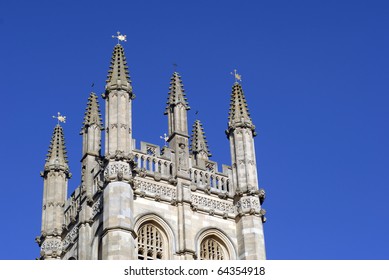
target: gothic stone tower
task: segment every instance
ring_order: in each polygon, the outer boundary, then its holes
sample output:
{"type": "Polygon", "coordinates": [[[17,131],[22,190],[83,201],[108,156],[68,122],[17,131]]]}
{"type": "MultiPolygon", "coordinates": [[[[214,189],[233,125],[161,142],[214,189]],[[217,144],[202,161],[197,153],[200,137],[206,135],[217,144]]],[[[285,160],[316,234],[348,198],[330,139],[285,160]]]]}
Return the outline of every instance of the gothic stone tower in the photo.
{"type": "Polygon", "coordinates": [[[41,259],[109,259],[113,260],[138,259],[169,259],[182,260],[205,259],[217,260],[238,259],[266,259],[263,228],[265,210],[261,208],[266,194],[258,185],[254,143],[255,129],[249,114],[245,97],[241,85],[236,82],[232,88],[228,127],[226,133],[229,140],[232,166],[223,165],[220,172],[217,163],[210,159],[211,155],[200,119],[194,122],[191,137],[188,131],[187,112],[190,108],[185,95],[182,81],[177,71],[172,75],[165,114],[168,119],[167,145],[163,147],[150,143],[140,142],[140,147],[136,147],[132,134],[132,104],[135,97],[132,88],[123,47],[118,43],[114,49],[103,98],[105,102],[105,126],[102,122],[97,95],[91,92],[88,102],[81,134],[83,140],[81,164],[81,185],[67,198],[67,185],[70,174],[66,156],[63,128],[59,125],[55,127],[43,173],[44,185],[41,235],[37,237],[41,259]],[[105,130],[105,150],[101,152],[102,130],[105,130]]]}

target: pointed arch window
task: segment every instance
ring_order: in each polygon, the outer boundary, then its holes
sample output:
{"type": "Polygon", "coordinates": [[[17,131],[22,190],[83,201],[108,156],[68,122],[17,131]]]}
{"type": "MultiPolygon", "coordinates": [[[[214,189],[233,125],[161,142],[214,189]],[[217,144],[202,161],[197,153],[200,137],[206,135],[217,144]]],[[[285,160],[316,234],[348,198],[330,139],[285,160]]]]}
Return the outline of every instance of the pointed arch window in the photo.
{"type": "Polygon", "coordinates": [[[207,238],[201,242],[200,247],[200,259],[203,260],[224,260],[228,259],[226,256],[226,250],[224,246],[219,242],[213,238],[207,238]]]}
{"type": "Polygon", "coordinates": [[[149,223],[142,226],[138,231],[138,260],[153,260],[164,259],[164,247],[166,247],[164,235],[157,227],[150,223],[149,223]]]}

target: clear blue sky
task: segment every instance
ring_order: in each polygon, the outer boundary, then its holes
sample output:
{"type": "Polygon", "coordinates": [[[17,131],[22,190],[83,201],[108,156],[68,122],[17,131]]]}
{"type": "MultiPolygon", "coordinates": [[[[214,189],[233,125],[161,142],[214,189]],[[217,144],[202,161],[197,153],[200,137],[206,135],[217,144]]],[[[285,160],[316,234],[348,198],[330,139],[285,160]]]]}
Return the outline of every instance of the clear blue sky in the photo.
{"type": "Polygon", "coordinates": [[[163,145],[160,137],[167,129],[167,118],[163,115],[173,63],[177,63],[192,109],[189,113],[190,128],[198,111],[215,161],[230,164],[229,143],[225,136],[230,95],[233,79],[229,72],[236,68],[242,74],[243,86],[251,114],[259,135],[255,139],[260,185],[267,190],[265,235],[268,259],[389,259],[389,78],[389,1],[262,1],[42,1],[15,1],[0,1],[0,91],[2,97],[0,115],[2,122],[0,142],[1,150],[0,186],[1,240],[0,259],[33,259],[40,254],[34,239],[40,233],[43,181],[40,177],[55,122],[52,118],[58,111],[66,115],[68,120],[64,128],[73,179],[69,183],[69,195],[80,182],[81,137],[79,133],[92,83],[99,96],[103,92],[112,50],[116,42],[111,36],[118,30],[127,35],[128,41],[124,46],[136,97],[133,104],[134,138],[163,145]]]}

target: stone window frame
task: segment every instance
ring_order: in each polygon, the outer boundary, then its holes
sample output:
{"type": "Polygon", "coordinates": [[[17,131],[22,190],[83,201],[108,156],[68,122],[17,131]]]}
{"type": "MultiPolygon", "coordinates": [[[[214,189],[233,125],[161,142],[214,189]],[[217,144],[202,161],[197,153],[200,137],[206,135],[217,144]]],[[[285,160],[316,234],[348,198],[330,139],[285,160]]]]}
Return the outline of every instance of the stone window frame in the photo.
{"type": "Polygon", "coordinates": [[[217,228],[206,228],[201,231],[196,235],[195,242],[196,253],[197,259],[201,260],[202,258],[201,251],[201,247],[204,242],[212,240],[218,244],[222,250],[223,254],[223,260],[236,260],[237,258],[236,249],[233,242],[228,236],[228,235],[221,230],[217,228]]]}
{"type": "MultiPolygon", "coordinates": [[[[146,214],[136,219],[134,227],[134,231],[139,235],[139,231],[143,226],[150,225],[156,229],[160,235],[162,244],[161,253],[162,253],[161,260],[170,260],[174,257],[172,253],[176,247],[175,244],[176,238],[175,240],[173,232],[171,228],[164,219],[155,214],[146,214]]],[[[138,235],[135,241],[136,245],[136,253],[137,259],[139,255],[138,250],[138,240],[139,236],[138,235]]],[[[143,256],[147,256],[147,252],[143,252],[143,256]]],[[[147,261],[147,257],[143,259],[147,261]]]]}
{"type": "Polygon", "coordinates": [[[139,229],[137,233],[137,250],[138,260],[160,260],[165,259],[166,255],[165,252],[169,249],[166,243],[167,239],[164,233],[152,222],[147,222],[142,225],[139,229]]]}

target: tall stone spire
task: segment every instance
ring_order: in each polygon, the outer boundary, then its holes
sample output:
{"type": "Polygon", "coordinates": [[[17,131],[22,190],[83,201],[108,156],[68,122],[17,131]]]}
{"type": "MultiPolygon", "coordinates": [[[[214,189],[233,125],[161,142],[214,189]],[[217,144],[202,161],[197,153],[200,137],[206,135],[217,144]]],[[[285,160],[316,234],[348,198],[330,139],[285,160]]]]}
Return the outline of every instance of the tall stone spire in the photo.
{"type": "Polygon", "coordinates": [[[190,108],[185,96],[183,84],[181,78],[177,72],[174,72],[171,79],[170,84],[166,109],[164,114],[168,116],[168,129],[169,135],[168,137],[169,147],[174,150],[176,157],[176,163],[175,167],[177,176],[185,178],[189,177],[189,138],[188,129],[187,112],[190,108]]]}
{"type": "Polygon", "coordinates": [[[227,134],[231,128],[240,127],[246,127],[252,130],[254,136],[256,135],[255,131],[255,127],[252,122],[245,97],[243,91],[241,84],[235,82],[232,88],[231,99],[228,120],[229,118],[227,134]]]}
{"type": "Polygon", "coordinates": [[[191,144],[191,151],[196,161],[197,165],[199,165],[199,160],[208,160],[210,156],[211,158],[211,152],[210,154],[203,128],[201,123],[200,120],[196,120],[193,125],[192,131],[191,144]]]}
{"type": "Polygon", "coordinates": [[[110,67],[107,78],[106,83],[106,90],[110,90],[119,89],[124,90],[132,96],[132,87],[125,55],[124,53],[124,49],[121,44],[117,44],[114,48],[112,55],[110,67]]]}
{"type": "Polygon", "coordinates": [[[99,106],[98,101],[98,96],[93,92],[91,92],[89,98],[88,97],[88,102],[86,110],[84,117],[83,128],[86,128],[90,126],[96,124],[99,128],[103,129],[103,125],[99,106]]]}
{"type": "Polygon", "coordinates": [[[78,257],[81,259],[86,259],[91,252],[90,248],[85,244],[89,244],[93,235],[92,232],[92,228],[89,222],[89,217],[91,217],[93,212],[92,206],[94,202],[93,195],[93,190],[95,178],[103,170],[100,164],[101,158],[101,139],[103,127],[97,95],[92,91],[89,96],[84,118],[83,126],[80,133],[82,136],[82,157],[81,161],[82,165],[81,174],[81,192],[86,198],[87,203],[80,209],[79,216],[79,221],[80,225],[79,230],[79,240],[81,240],[79,247],[79,253],[78,257]]]}
{"type": "Polygon", "coordinates": [[[178,133],[188,135],[187,116],[186,111],[190,109],[187,100],[185,93],[184,87],[182,82],[181,77],[177,72],[174,72],[171,78],[166,109],[164,114],[169,116],[169,136],[172,136],[173,133],[178,133]]]}
{"type": "Polygon", "coordinates": [[[69,169],[65,144],[63,129],[58,123],[54,129],[47,156],[45,166],[45,171],[61,169],[69,176],[69,169]]]}
{"type": "Polygon", "coordinates": [[[171,78],[168,97],[167,105],[165,113],[166,114],[168,113],[168,109],[172,106],[182,103],[187,111],[188,110],[190,109],[187,100],[185,93],[184,87],[182,82],[181,77],[178,72],[174,72],[171,78]]]}
{"type": "Polygon", "coordinates": [[[60,259],[62,252],[62,246],[61,235],[63,230],[62,226],[64,222],[64,207],[67,196],[68,180],[71,176],[69,170],[63,132],[62,127],[58,124],[54,129],[44,169],[44,171],[40,173],[44,180],[43,201],[42,221],[41,234],[37,239],[37,241],[41,248],[41,259],[60,259]]]}
{"type": "Polygon", "coordinates": [[[117,155],[124,156],[128,155],[132,148],[132,100],[136,97],[133,93],[126,60],[123,47],[118,43],[114,48],[111,60],[110,69],[108,75],[105,93],[104,92],[103,97],[106,101],[106,126],[105,151],[106,155],[111,156],[117,155]]]}
{"type": "Polygon", "coordinates": [[[83,135],[83,158],[87,154],[98,156],[100,155],[101,143],[101,130],[103,130],[103,127],[97,95],[93,92],[91,92],[89,97],[87,106],[84,118],[83,126],[80,134],[83,135]]]}
{"type": "Polygon", "coordinates": [[[241,85],[235,82],[232,88],[228,127],[226,131],[227,136],[230,142],[232,177],[237,207],[239,214],[239,219],[237,219],[237,229],[241,236],[238,242],[238,255],[243,256],[242,259],[266,259],[265,251],[263,227],[264,217],[264,211],[261,207],[264,197],[264,191],[258,189],[258,183],[254,140],[255,132],[255,127],[252,122],[247,106],[247,103],[241,85]],[[245,231],[250,227],[256,228],[256,231],[245,231]],[[246,206],[251,204],[251,208],[246,206]]]}
{"type": "Polygon", "coordinates": [[[132,132],[132,100],[136,97],[133,93],[123,47],[118,43],[114,48],[109,72],[105,92],[103,96],[105,100],[105,111],[106,115],[105,120],[105,160],[103,202],[104,203],[102,233],[103,231],[101,255],[103,259],[132,259],[136,258],[134,248],[136,248],[134,226],[134,191],[130,184],[132,179],[134,163],[132,156],[133,145],[132,132]]]}

